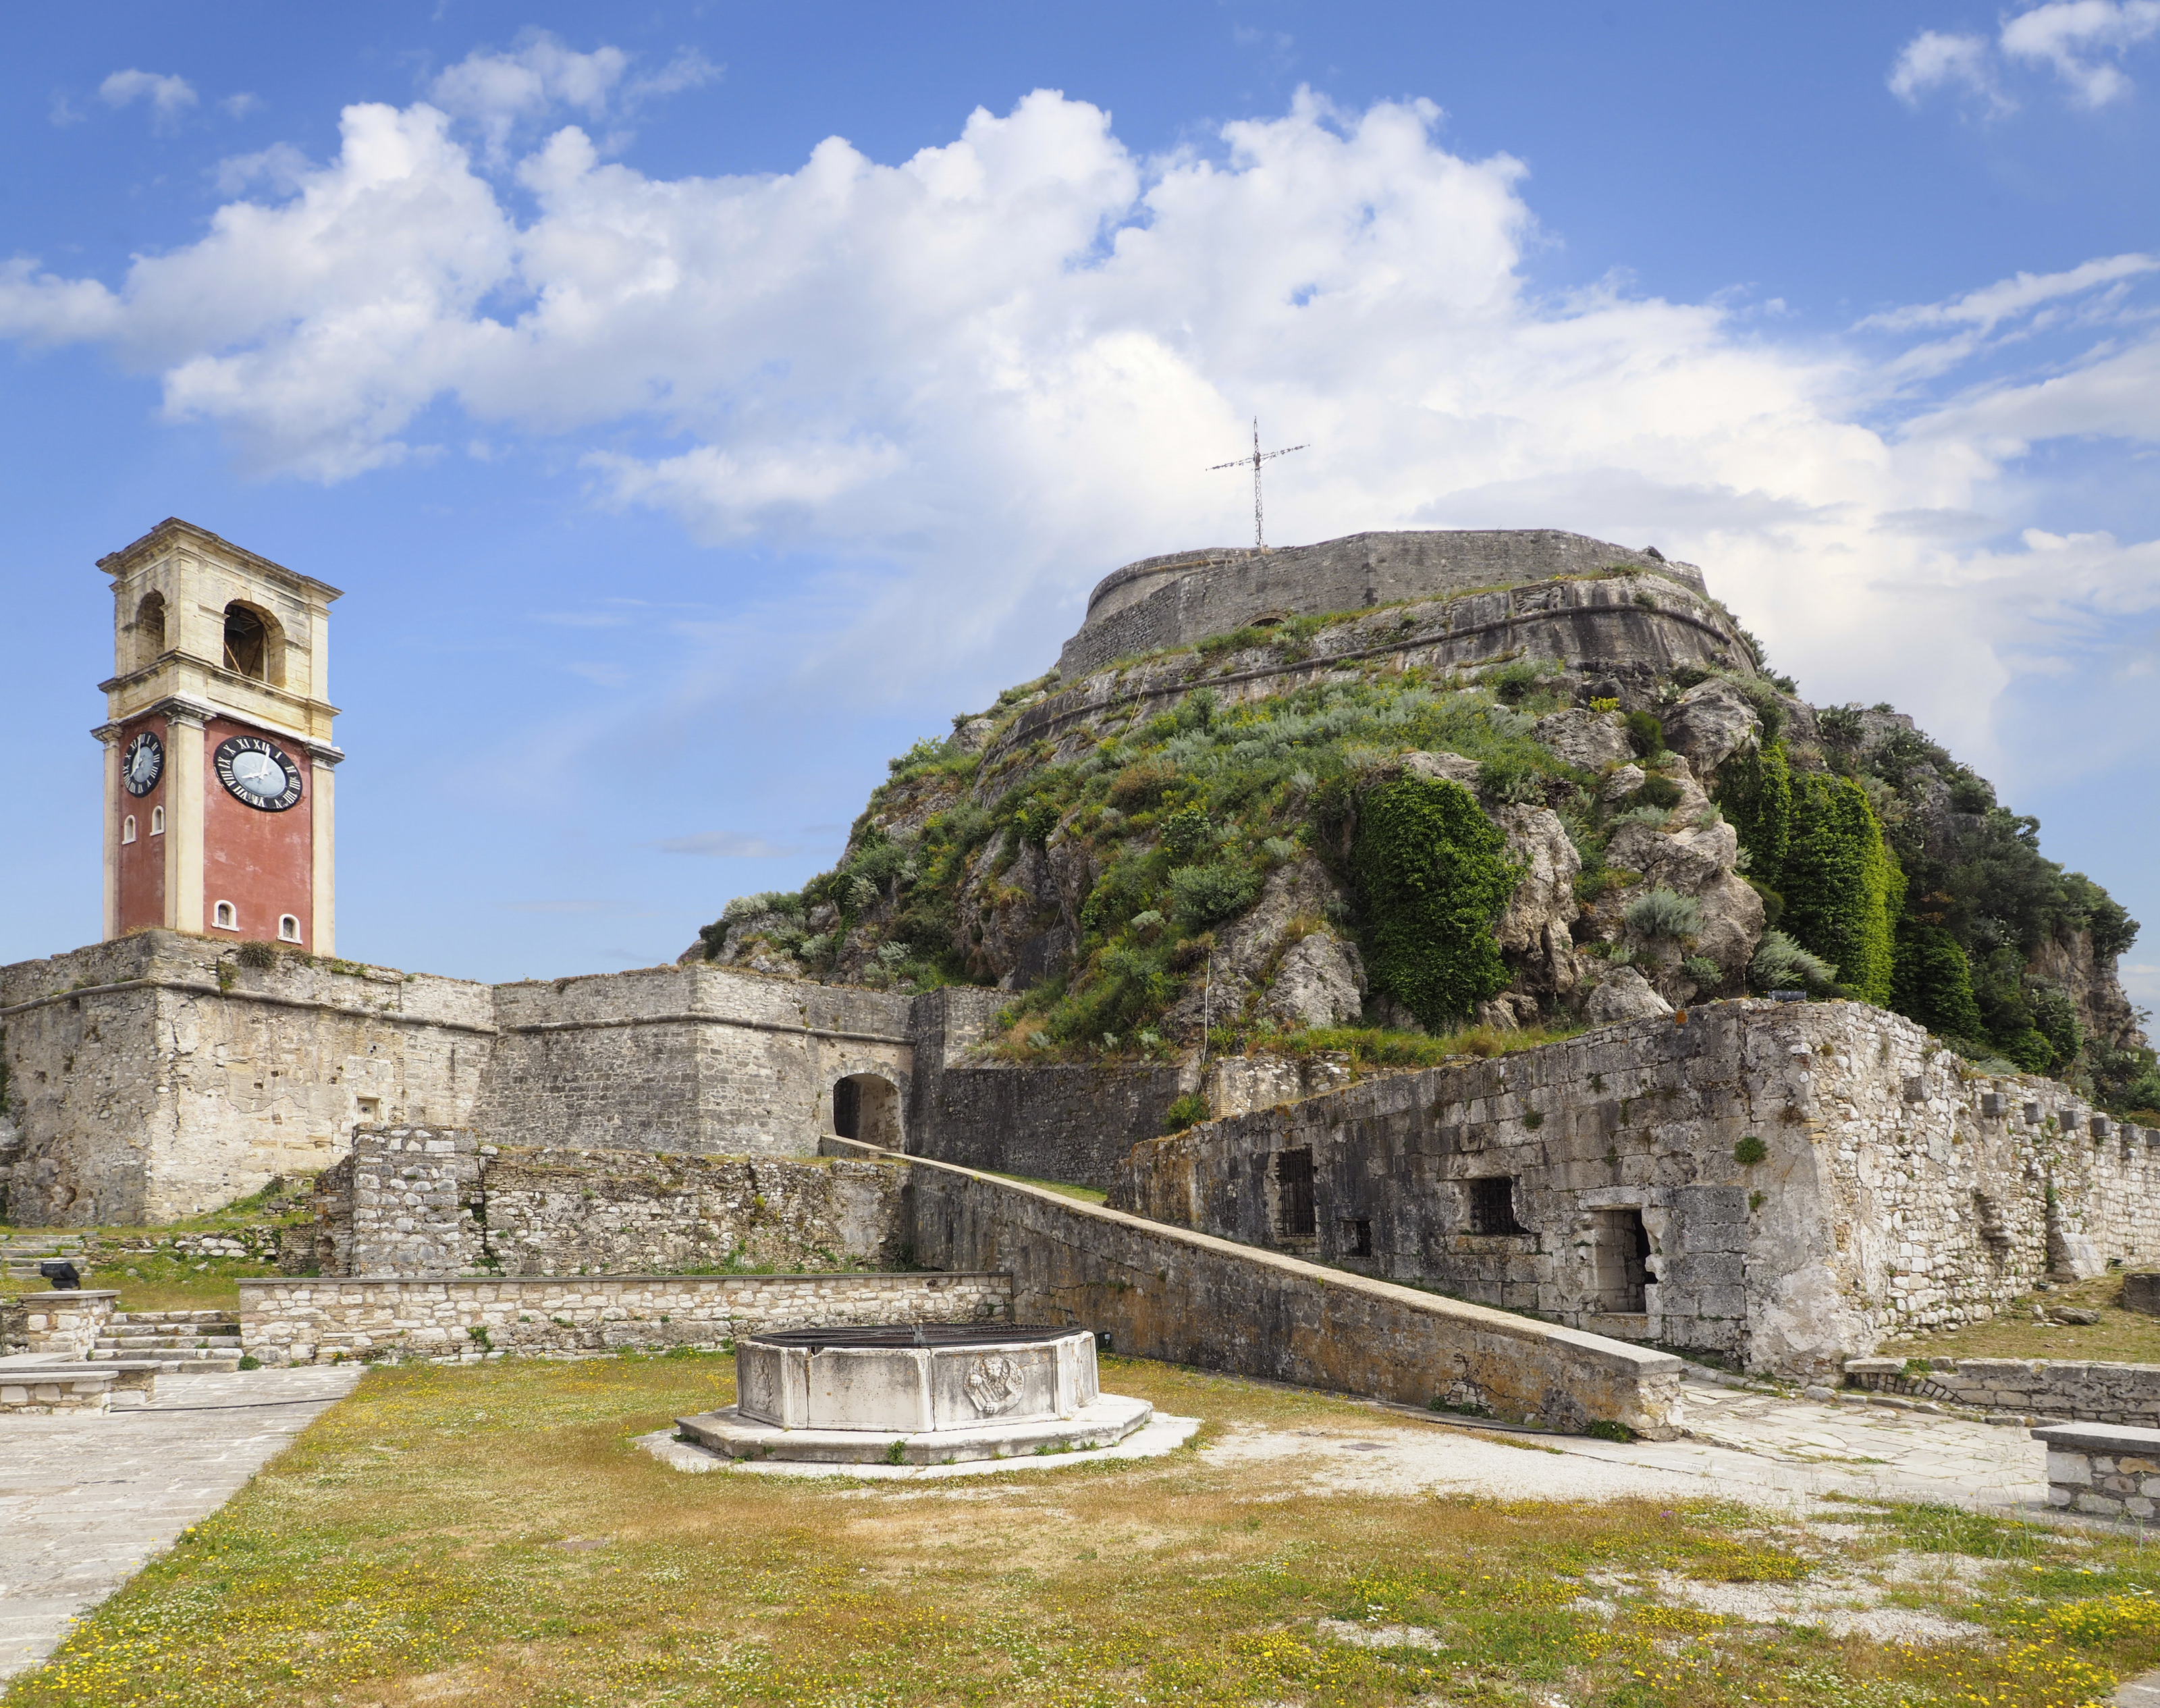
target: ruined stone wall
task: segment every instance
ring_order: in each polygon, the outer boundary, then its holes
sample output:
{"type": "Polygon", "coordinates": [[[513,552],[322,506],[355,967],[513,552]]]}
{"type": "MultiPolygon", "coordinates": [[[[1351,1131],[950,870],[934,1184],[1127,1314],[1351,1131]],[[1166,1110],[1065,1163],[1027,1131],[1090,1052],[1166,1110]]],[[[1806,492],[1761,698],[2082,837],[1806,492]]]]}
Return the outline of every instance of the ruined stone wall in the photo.
{"type": "Polygon", "coordinates": [[[922,1159],[909,1162],[913,1241],[921,1260],[953,1270],[994,1269],[1010,1273],[1015,1321],[1108,1331],[1118,1352],[1421,1406],[1437,1401],[1579,1430],[1602,1419],[1658,1437],[1670,1436],[1679,1419],[1680,1361],[1670,1356],[1244,1246],[922,1159]]]}
{"type": "Polygon", "coordinates": [[[1192,642],[1265,618],[1335,612],[1572,575],[1592,575],[1615,566],[1662,574],[1699,593],[1704,589],[1700,572],[1691,565],[1669,564],[1632,549],[1558,530],[1410,531],[1363,533],[1323,543],[1267,552],[1234,550],[1173,554],[1127,566],[1100,584],[1090,600],[1088,620],[1061,651],[1060,670],[1069,681],[1116,659],[1192,642]]]}
{"type": "Polygon", "coordinates": [[[6,1062],[7,1107],[0,1127],[12,1128],[13,1158],[0,1183],[8,1220],[29,1226],[168,1221],[258,1191],[273,1176],[311,1174],[332,1161],[358,1119],[460,1122],[470,1117],[495,1041],[491,997],[486,986],[283,953],[263,969],[241,965],[230,944],[158,930],[0,970],[0,1058],[6,1062]]]}
{"type": "Polygon", "coordinates": [[[1821,1378],[1890,1333],[1984,1319],[2067,1256],[2083,1266],[2160,1252],[2160,1134],[2113,1126],[2048,1081],[1976,1077],[1909,1020],[1860,1005],[1731,1002],[1601,1031],[1520,1055],[1399,1076],[1207,1124],[1135,1149],[1113,1191],[1112,1204],[1174,1223],[1633,1338],[1716,1351],[1757,1368],[1821,1378]],[[1285,1152],[1309,1159],[1311,1221],[1291,1226],[1303,1165],[1285,1152]],[[1630,1293],[1628,1260],[1638,1238],[1649,1249],[1630,1293]]]}
{"type": "Polygon", "coordinates": [[[707,1157],[685,1154],[491,1145],[467,1129],[361,1129],[350,1156],[317,1181],[312,1243],[321,1274],[335,1276],[646,1274],[750,1268],[807,1272],[898,1266],[906,1259],[902,1170],[873,1160],[707,1157]]]}
{"type": "Polygon", "coordinates": [[[467,1279],[251,1280],[240,1283],[242,1349],[269,1366],[345,1361],[470,1363],[496,1356],[583,1357],[636,1349],[723,1350],[741,1334],[791,1327],[901,1322],[957,1322],[1010,1318],[1011,1284],[999,1275],[824,1275],[542,1277],[467,1279]]]}

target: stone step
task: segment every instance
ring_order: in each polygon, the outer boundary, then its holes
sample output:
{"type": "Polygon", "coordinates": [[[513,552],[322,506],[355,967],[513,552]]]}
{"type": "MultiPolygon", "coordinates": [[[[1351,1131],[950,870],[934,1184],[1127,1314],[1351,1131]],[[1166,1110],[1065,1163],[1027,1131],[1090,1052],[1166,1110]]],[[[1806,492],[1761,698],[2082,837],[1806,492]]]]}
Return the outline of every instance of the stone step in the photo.
{"type": "Polygon", "coordinates": [[[168,1325],[187,1326],[203,1323],[234,1322],[237,1320],[231,1311],[215,1309],[190,1311],[136,1311],[115,1312],[112,1319],[115,1325],[151,1326],[168,1325]]]}
{"type": "Polygon", "coordinates": [[[99,1350],[117,1354],[137,1351],[236,1348],[242,1343],[237,1329],[227,1333],[198,1335],[139,1335],[101,1336],[96,1343],[99,1350]]]}
{"type": "Polygon", "coordinates": [[[93,1349],[88,1355],[87,1363],[100,1363],[115,1361],[153,1358],[190,1373],[231,1373],[237,1370],[241,1353],[236,1347],[219,1348],[93,1349]]]}

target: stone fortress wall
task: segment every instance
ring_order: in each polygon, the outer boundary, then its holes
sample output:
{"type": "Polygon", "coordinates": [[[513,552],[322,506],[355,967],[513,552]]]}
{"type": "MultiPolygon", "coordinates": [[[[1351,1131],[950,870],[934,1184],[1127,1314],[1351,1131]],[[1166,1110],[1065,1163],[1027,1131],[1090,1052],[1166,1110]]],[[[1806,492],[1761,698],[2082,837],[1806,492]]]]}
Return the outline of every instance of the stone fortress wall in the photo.
{"type": "Polygon", "coordinates": [[[1503,588],[1564,576],[1591,575],[1617,567],[1662,574],[1700,595],[1707,593],[1700,570],[1649,553],[1557,530],[1461,531],[1379,531],[1284,549],[1209,548],[1150,558],[1123,567],[1102,580],[1091,594],[1086,620],[1062,651],[1058,667],[1066,681],[1075,680],[1117,659],[1186,645],[1254,623],[1503,588]]]}
{"type": "Polygon", "coordinates": [[[1740,999],[1614,1026],[1515,1056],[1373,1080],[1142,1144],[1133,1151],[1110,1202],[1143,1216],[1636,1340],[1717,1352],[1755,1369],[1835,1381],[1842,1363],[1887,1335],[1984,1319],[2048,1274],[2160,1256],[2160,1132],[2114,1123],[2054,1082],[1976,1075],[1910,1020],[1853,1002],[1789,1005],[1740,999]]]}

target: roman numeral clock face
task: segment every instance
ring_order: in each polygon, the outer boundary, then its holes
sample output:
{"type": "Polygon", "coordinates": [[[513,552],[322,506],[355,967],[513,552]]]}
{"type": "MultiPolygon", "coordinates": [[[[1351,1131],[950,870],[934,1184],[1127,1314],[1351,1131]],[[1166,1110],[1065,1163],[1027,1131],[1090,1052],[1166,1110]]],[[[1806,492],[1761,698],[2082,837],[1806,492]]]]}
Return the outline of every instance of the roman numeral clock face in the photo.
{"type": "Polygon", "coordinates": [[[162,745],[155,735],[146,731],[138,733],[126,749],[122,762],[122,780],[129,794],[140,797],[154,787],[162,774],[164,758],[162,745]]]}
{"type": "Polygon", "coordinates": [[[297,765],[273,743],[258,737],[238,736],[222,741],[215,750],[214,766],[221,782],[228,792],[247,806],[262,811],[282,812],[293,806],[302,797],[302,777],[297,765]]]}

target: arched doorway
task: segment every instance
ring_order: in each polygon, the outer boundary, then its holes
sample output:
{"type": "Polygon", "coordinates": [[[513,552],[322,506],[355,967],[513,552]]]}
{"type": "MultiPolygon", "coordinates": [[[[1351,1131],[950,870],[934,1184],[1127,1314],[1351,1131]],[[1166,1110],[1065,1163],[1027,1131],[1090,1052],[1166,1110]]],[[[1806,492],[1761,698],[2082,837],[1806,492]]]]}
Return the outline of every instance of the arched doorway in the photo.
{"type": "Polygon", "coordinates": [[[903,1147],[899,1092],[891,1082],[876,1074],[864,1073],[845,1076],[833,1085],[832,1097],[833,1129],[835,1134],[897,1151],[903,1147]]]}

